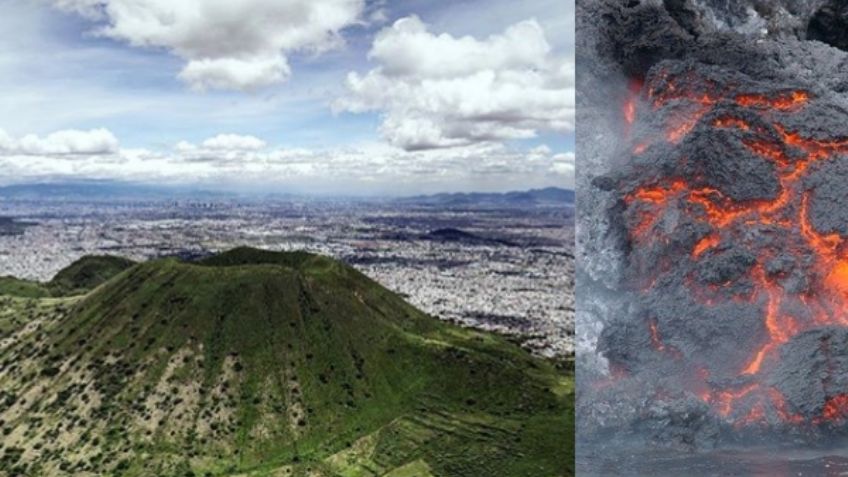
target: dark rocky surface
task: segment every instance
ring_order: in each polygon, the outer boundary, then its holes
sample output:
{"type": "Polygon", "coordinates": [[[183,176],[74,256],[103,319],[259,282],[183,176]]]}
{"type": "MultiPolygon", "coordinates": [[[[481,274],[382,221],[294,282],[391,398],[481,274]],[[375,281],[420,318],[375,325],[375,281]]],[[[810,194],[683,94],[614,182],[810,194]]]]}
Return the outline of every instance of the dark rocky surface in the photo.
{"type": "Polygon", "coordinates": [[[825,7],[823,1],[606,1],[578,1],[578,166],[578,397],[579,455],[590,456],[611,448],[654,448],[691,451],[754,443],[804,445],[829,440],[848,431],[848,334],[848,246],[846,242],[848,151],[848,54],[824,42],[808,40],[808,25],[825,7]]]}
{"type": "Polygon", "coordinates": [[[840,49],[844,50],[848,50],[848,3],[843,0],[830,0],[815,12],[808,24],[807,31],[807,38],[811,40],[818,40],[840,49]]]}

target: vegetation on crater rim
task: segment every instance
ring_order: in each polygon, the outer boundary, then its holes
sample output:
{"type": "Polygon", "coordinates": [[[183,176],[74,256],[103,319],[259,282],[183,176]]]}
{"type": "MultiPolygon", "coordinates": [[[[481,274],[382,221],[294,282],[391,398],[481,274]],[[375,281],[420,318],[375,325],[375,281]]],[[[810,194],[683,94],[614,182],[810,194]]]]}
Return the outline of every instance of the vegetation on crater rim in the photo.
{"type": "Polygon", "coordinates": [[[58,274],[50,293],[38,294],[24,284],[0,288],[0,360],[0,429],[3,433],[0,470],[12,475],[236,476],[563,476],[573,474],[573,381],[566,365],[535,358],[500,336],[464,329],[433,319],[353,269],[332,259],[305,253],[274,253],[242,248],[192,264],[170,259],[132,265],[104,260],[80,274],[58,274]],[[88,289],[88,294],[66,298],[55,297],[88,289]]]}

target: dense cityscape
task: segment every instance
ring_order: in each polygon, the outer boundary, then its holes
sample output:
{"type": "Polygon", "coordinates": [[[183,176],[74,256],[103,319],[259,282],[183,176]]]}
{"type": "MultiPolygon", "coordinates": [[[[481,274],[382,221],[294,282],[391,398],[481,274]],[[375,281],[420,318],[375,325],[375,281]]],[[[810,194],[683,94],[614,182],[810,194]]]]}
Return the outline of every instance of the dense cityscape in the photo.
{"type": "Polygon", "coordinates": [[[473,203],[454,205],[428,200],[312,200],[285,198],[257,201],[223,198],[167,200],[163,199],[65,199],[19,198],[2,202],[0,214],[0,274],[41,281],[49,280],[56,272],[82,256],[96,254],[118,255],[137,260],[173,256],[190,259],[242,245],[281,251],[302,250],[328,255],[345,261],[430,314],[446,320],[518,337],[525,347],[543,356],[567,356],[573,354],[573,208],[554,203],[535,203],[500,205],[473,203]]]}

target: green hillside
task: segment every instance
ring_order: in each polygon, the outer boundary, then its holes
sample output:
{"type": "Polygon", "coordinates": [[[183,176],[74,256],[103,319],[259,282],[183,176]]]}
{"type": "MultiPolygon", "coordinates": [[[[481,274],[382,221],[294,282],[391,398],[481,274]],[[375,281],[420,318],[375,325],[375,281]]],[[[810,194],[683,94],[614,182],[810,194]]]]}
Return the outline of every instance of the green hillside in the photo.
{"type": "Polygon", "coordinates": [[[0,295],[4,295],[28,298],[42,298],[51,296],[51,292],[46,285],[32,281],[24,280],[12,277],[0,277],[0,295]]]}
{"type": "Polygon", "coordinates": [[[10,277],[0,277],[0,296],[10,296],[28,298],[60,297],[85,294],[104,283],[136,263],[124,258],[109,256],[87,256],[78,260],[59,272],[50,282],[42,283],[10,277]]]}
{"type": "Polygon", "coordinates": [[[0,453],[0,475],[37,475],[214,476],[561,477],[573,473],[573,382],[570,374],[494,335],[460,329],[427,316],[358,272],[332,259],[303,253],[280,254],[240,249],[193,264],[166,259],[132,266],[86,296],[69,299],[0,297],[0,421],[3,435],[0,453]]]}
{"type": "Polygon", "coordinates": [[[67,296],[85,293],[104,283],[121,272],[133,266],[134,262],[125,258],[110,256],[87,256],[78,260],[59,272],[47,286],[54,296],[67,296]]]}

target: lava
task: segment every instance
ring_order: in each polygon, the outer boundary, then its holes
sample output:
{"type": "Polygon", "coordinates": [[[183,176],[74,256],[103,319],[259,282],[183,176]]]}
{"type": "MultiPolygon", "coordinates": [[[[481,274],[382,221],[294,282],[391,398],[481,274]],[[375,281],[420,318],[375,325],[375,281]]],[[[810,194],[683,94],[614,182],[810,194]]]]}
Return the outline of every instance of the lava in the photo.
{"type": "MultiPolygon", "coordinates": [[[[715,306],[718,300],[746,300],[761,311],[764,332],[758,342],[752,342],[749,357],[739,366],[736,378],[751,383],[729,387],[710,383],[704,378],[691,390],[714,408],[718,415],[741,427],[765,423],[770,415],[790,424],[817,423],[794,412],[778,389],[760,384],[763,371],[773,368],[780,358],[778,350],[801,332],[823,325],[848,326],[848,246],[838,233],[820,233],[810,220],[811,187],[803,181],[812,164],[848,152],[848,138],[808,137],[782,124],[779,119],[802,110],[814,97],[807,91],[792,89],[769,93],[733,92],[733,86],[720,87],[688,73],[676,76],[661,71],[650,81],[647,93],[655,112],[662,111],[667,119],[663,138],[670,144],[679,144],[700,125],[738,131],[733,134],[750,153],[767,161],[774,167],[779,189],[772,198],[736,201],[718,188],[703,186],[699,178],[683,177],[656,180],[639,186],[625,196],[625,204],[639,219],[631,223],[630,237],[668,244],[668,238],[649,233],[665,214],[683,214],[708,228],[691,246],[690,263],[708,260],[722,252],[708,253],[722,244],[742,240],[755,249],[756,259],[746,272],[722,286],[744,281],[751,292],[721,295],[718,286],[715,296],[700,301],[706,306],[715,306]],[[767,266],[780,251],[796,259],[809,256],[812,271],[806,278],[806,288],[785,288],[786,270],[767,266]],[[758,246],[753,240],[763,234],[785,244],[777,250],[765,240],[758,246]],[[712,111],[720,107],[724,113],[713,116],[712,111]]],[[[822,420],[848,419],[848,393],[829,398],[822,413],[822,420]]],[[[657,352],[668,353],[669,347],[662,341],[657,320],[650,320],[648,324],[651,345],[657,352]]],[[[634,102],[625,104],[625,119],[629,125],[637,120],[634,102]]],[[[639,138],[632,150],[637,155],[644,153],[652,138],[639,138]]],[[[698,287],[689,275],[686,286],[698,287]]],[[[701,298],[705,295],[696,290],[693,296],[701,298]]],[[[710,376],[709,369],[702,369],[703,376],[710,376]]],[[[640,271],[652,264],[641,263],[640,271]]],[[[654,275],[651,287],[658,281],[654,275]]]]}
{"type": "Polygon", "coordinates": [[[630,204],[637,201],[641,202],[650,206],[654,210],[643,211],[640,215],[638,223],[630,229],[630,236],[635,239],[641,240],[649,236],[649,234],[657,220],[671,201],[676,199],[687,187],[686,182],[679,179],[671,181],[667,186],[653,186],[641,187],[625,197],[625,203],[630,204]]]}
{"type": "Polygon", "coordinates": [[[717,119],[713,122],[713,127],[720,128],[735,128],[739,129],[743,131],[749,131],[751,128],[750,124],[746,121],[738,118],[732,117],[725,117],[717,119]]]}
{"type": "Polygon", "coordinates": [[[801,234],[806,240],[809,246],[815,253],[819,260],[828,263],[832,263],[836,255],[836,248],[842,243],[842,238],[837,234],[823,235],[816,231],[810,222],[808,217],[809,201],[809,194],[804,194],[801,201],[801,210],[799,220],[801,234]]]}
{"type": "Polygon", "coordinates": [[[844,420],[848,415],[848,394],[841,394],[830,398],[826,403],[822,412],[822,419],[827,421],[844,420]]]}
{"type": "Polygon", "coordinates": [[[624,106],[623,112],[625,121],[628,125],[632,125],[634,123],[636,114],[636,109],[635,98],[631,97],[626,102],[624,106]]]}
{"type": "Polygon", "coordinates": [[[757,374],[760,370],[763,361],[767,354],[780,345],[786,342],[798,332],[798,326],[791,318],[781,315],[781,302],[783,291],[776,285],[770,282],[762,268],[758,265],[753,272],[754,279],[758,290],[762,290],[767,298],[766,312],[764,322],[769,335],[769,341],[760,348],[753,359],[743,370],[741,374],[757,374]]]}
{"type": "Polygon", "coordinates": [[[642,87],[642,81],[637,79],[631,79],[628,85],[626,97],[622,109],[623,118],[625,122],[625,131],[628,136],[632,127],[636,120],[637,112],[637,105],[642,87]]]}
{"type": "Polygon", "coordinates": [[[829,288],[838,292],[844,296],[848,296],[848,260],[840,260],[833,267],[825,279],[825,284],[827,284],[829,288]]]}
{"type": "Polygon", "coordinates": [[[681,179],[676,179],[670,182],[668,186],[655,186],[641,187],[625,198],[626,202],[631,203],[635,200],[652,203],[658,205],[665,205],[672,198],[687,188],[686,182],[681,179]]]}
{"type": "Polygon", "coordinates": [[[718,413],[722,416],[726,417],[730,415],[733,409],[733,404],[737,401],[747,396],[759,388],[756,384],[749,384],[739,389],[733,390],[722,390],[708,397],[708,401],[712,402],[716,407],[718,413]]]}
{"type": "Polygon", "coordinates": [[[767,392],[772,403],[779,417],[782,421],[794,424],[801,424],[804,420],[803,416],[788,411],[788,407],[784,395],[774,388],[769,388],[767,392]]]}
{"type": "Polygon", "coordinates": [[[661,340],[657,327],[657,324],[655,320],[651,320],[649,324],[650,333],[652,345],[659,351],[665,351],[665,347],[661,340]]]}
{"type": "Polygon", "coordinates": [[[677,144],[697,125],[701,118],[707,111],[707,109],[700,109],[687,116],[672,122],[669,126],[666,135],[667,141],[673,144],[677,144]]]}
{"type": "Polygon", "coordinates": [[[746,107],[781,110],[789,110],[801,107],[809,101],[810,96],[807,91],[796,90],[772,96],[760,94],[741,94],[736,97],[736,102],[741,106],[746,107]]]}
{"type": "Polygon", "coordinates": [[[791,164],[791,160],[786,156],[785,152],[781,146],[772,142],[764,140],[747,140],[742,142],[746,147],[754,153],[770,160],[781,167],[786,167],[791,164]]]}
{"type": "Polygon", "coordinates": [[[738,427],[747,426],[763,422],[765,418],[765,411],[762,402],[757,402],[749,411],[747,414],[736,423],[738,427]]]}
{"type": "Polygon", "coordinates": [[[693,257],[697,258],[699,257],[708,250],[715,247],[720,244],[721,238],[717,235],[713,234],[705,237],[698,242],[695,247],[692,253],[693,257]]]}

